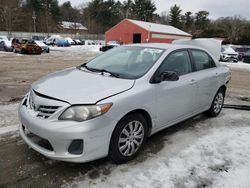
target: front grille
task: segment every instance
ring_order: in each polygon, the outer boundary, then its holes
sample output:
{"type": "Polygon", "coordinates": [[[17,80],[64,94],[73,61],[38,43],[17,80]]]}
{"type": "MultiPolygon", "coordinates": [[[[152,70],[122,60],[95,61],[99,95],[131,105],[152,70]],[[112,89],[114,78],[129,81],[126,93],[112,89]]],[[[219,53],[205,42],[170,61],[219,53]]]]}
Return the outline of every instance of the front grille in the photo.
{"type": "Polygon", "coordinates": [[[46,119],[48,118],[56,112],[60,106],[56,106],[46,105],[45,106],[46,102],[42,104],[39,102],[34,100],[34,98],[36,94],[34,93],[30,93],[29,97],[28,97],[24,100],[23,105],[36,112],[37,114],[36,116],[41,118],[46,119]]]}
{"type": "Polygon", "coordinates": [[[60,106],[47,106],[41,105],[41,107],[40,105],[38,109],[37,112],[38,110],[38,114],[37,116],[42,118],[46,118],[44,119],[49,118],[53,113],[54,115],[54,111],[55,113],[59,107],[60,106]]]}

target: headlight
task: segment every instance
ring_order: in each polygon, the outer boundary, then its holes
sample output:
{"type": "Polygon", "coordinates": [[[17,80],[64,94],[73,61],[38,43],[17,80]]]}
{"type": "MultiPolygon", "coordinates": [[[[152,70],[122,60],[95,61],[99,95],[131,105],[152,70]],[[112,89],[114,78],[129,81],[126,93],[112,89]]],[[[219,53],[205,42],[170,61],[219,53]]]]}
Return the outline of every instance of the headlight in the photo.
{"type": "Polygon", "coordinates": [[[111,108],[112,104],[113,103],[106,103],[108,104],[94,105],[86,105],[72,106],[67,109],[60,115],[59,120],[70,120],[79,121],[79,122],[91,119],[101,115],[105,113],[111,108]]]}

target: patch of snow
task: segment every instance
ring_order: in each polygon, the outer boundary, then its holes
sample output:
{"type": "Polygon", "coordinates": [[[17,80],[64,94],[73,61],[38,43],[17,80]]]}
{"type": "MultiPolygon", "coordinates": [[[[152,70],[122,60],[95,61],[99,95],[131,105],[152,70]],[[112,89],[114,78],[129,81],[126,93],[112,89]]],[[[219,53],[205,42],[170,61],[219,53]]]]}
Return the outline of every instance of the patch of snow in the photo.
{"type": "Polygon", "coordinates": [[[250,64],[239,61],[238,63],[228,62],[219,62],[222,64],[227,66],[231,68],[239,69],[243,69],[249,71],[250,71],[250,64]]]}
{"type": "Polygon", "coordinates": [[[77,51],[80,52],[92,51],[93,52],[99,52],[99,50],[101,46],[102,45],[82,45],[80,46],[76,46],[64,47],[60,47],[52,46],[51,45],[50,50],[58,51],[73,52],[77,51]]]}
{"type": "Polygon", "coordinates": [[[73,187],[95,188],[99,187],[104,188],[116,187],[127,188],[139,188],[166,187],[170,188],[179,187],[191,188],[196,187],[248,187],[250,183],[249,175],[250,171],[250,113],[246,111],[227,110],[223,110],[222,114],[218,118],[205,119],[204,121],[200,120],[195,124],[195,127],[184,129],[172,134],[165,135],[164,147],[161,151],[149,157],[144,162],[136,162],[136,159],[127,164],[116,166],[111,166],[111,173],[108,175],[101,174],[99,177],[91,178],[85,175],[80,176],[78,181],[77,177],[72,183],[68,183],[63,187],[73,187]]]}
{"type": "Polygon", "coordinates": [[[18,126],[16,124],[15,126],[11,126],[1,127],[0,130],[0,137],[1,139],[1,135],[13,132],[16,132],[18,130],[18,126]]]}
{"type": "Polygon", "coordinates": [[[7,105],[0,105],[0,128],[8,126],[16,126],[18,123],[18,110],[17,112],[18,106],[20,104],[11,104],[7,105]]]}
{"type": "Polygon", "coordinates": [[[17,132],[18,128],[18,123],[19,125],[18,119],[18,115],[17,111],[18,107],[18,104],[11,104],[7,105],[0,105],[0,141],[5,134],[13,133],[17,132]]]}

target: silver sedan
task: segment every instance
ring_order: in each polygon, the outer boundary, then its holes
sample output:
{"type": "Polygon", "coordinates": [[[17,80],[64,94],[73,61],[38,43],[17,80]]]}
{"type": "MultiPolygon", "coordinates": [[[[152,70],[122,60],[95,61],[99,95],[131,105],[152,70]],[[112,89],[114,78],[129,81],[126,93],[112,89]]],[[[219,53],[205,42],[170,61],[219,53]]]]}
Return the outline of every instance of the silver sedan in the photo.
{"type": "Polygon", "coordinates": [[[30,91],[25,97],[19,107],[20,125],[20,135],[27,144],[35,150],[52,159],[74,162],[85,162],[108,156],[117,163],[124,163],[134,158],[140,151],[147,138],[153,134],[165,128],[204,112],[213,117],[217,116],[222,109],[225,93],[230,77],[230,72],[228,68],[220,64],[213,47],[201,48],[197,45],[163,44],[138,44],[118,47],[106,52],[87,63],[82,65],[51,74],[33,83],[30,91]]]}

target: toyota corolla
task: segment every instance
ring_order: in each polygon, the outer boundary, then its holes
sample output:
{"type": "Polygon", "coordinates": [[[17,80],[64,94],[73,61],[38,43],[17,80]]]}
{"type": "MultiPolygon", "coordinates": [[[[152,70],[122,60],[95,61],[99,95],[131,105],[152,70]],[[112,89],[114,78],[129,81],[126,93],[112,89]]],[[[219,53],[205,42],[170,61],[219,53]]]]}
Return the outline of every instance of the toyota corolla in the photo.
{"type": "Polygon", "coordinates": [[[204,112],[214,117],[221,112],[227,85],[230,79],[230,70],[219,63],[220,47],[218,47],[218,54],[214,53],[215,47],[202,48],[195,45],[179,44],[141,44],[120,46],[104,53],[85,64],[76,67],[53,73],[33,83],[30,90],[21,103],[19,109],[20,125],[19,129],[21,137],[32,148],[51,159],[74,162],[86,162],[108,156],[117,163],[124,163],[134,158],[140,151],[147,138],[153,134],[165,128],[204,112]]]}

